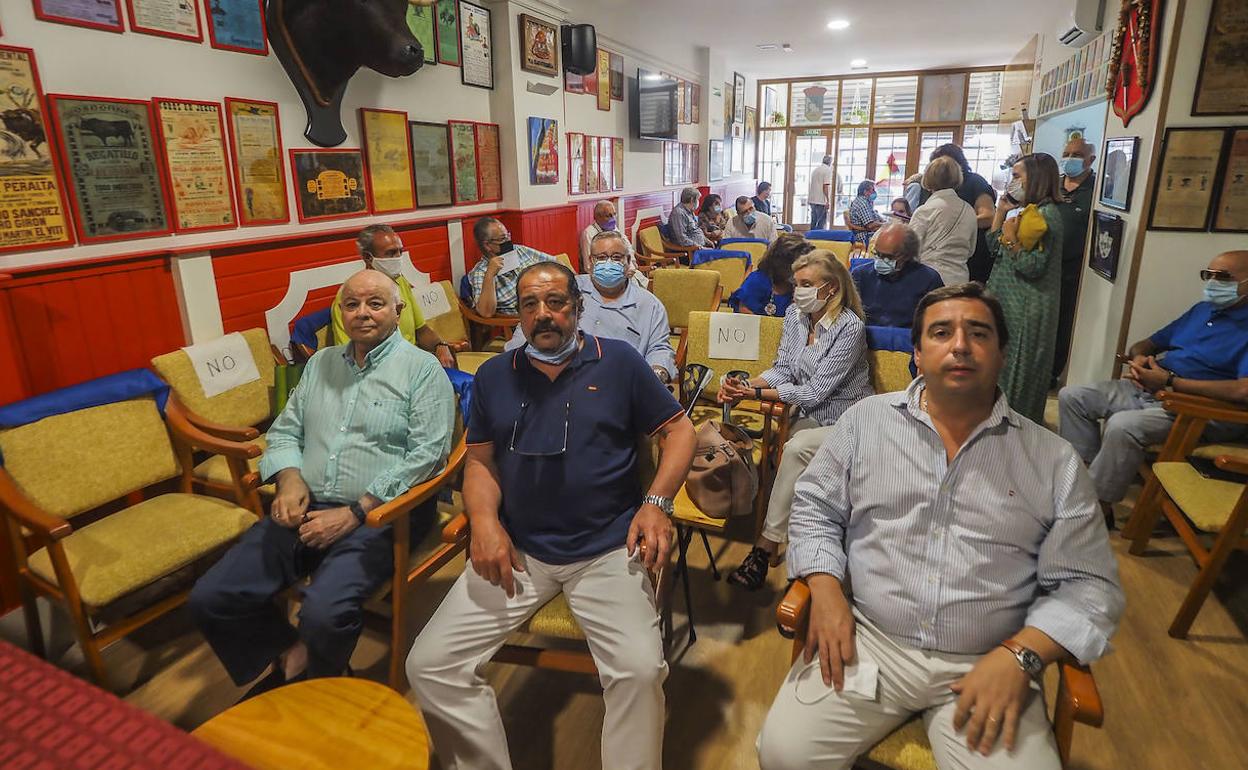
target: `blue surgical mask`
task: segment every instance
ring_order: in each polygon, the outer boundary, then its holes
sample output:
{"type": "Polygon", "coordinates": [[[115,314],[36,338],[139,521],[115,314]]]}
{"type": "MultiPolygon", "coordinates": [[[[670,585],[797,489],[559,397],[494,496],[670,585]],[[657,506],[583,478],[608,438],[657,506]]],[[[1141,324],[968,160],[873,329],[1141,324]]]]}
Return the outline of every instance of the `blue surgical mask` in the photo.
{"type": "Polygon", "coordinates": [[[1084,160],[1080,157],[1062,157],[1059,162],[1059,168],[1062,174],[1068,177],[1074,177],[1084,173],[1084,160]]]}
{"type": "Polygon", "coordinates": [[[611,231],[615,230],[617,226],[617,222],[616,218],[612,217],[605,222],[603,226],[605,231],[611,231]]]}
{"type": "Polygon", "coordinates": [[[626,270],[624,264],[606,259],[600,259],[594,263],[592,270],[592,277],[595,283],[607,289],[614,289],[621,285],[626,279],[626,270]]]}
{"type": "Polygon", "coordinates": [[[874,261],[874,268],[878,275],[883,277],[891,275],[896,272],[897,268],[896,260],[882,257],[876,257],[874,261]]]}
{"type": "Polygon", "coordinates": [[[877,199],[878,195],[876,193],[872,193],[865,198],[873,204],[874,204],[877,199]]]}
{"type": "Polygon", "coordinates": [[[1208,302],[1219,308],[1224,308],[1232,306],[1241,299],[1238,290],[1239,283],[1234,281],[1209,280],[1204,284],[1203,297],[1204,301],[1208,302]]]}
{"type": "Polygon", "coordinates": [[[579,341],[579,332],[570,336],[561,347],[549,353],[538,350],[531,344],[526,344],[524,350],[529,358],[551,365],[559,365],[571,358],[577,352],[579,341]]]}
{"type": "Polygon", "coordinates": [[[742,216],[742,220],[747,227],[753,227],[756,222],[756,216],[754,211],[742,216]]]}

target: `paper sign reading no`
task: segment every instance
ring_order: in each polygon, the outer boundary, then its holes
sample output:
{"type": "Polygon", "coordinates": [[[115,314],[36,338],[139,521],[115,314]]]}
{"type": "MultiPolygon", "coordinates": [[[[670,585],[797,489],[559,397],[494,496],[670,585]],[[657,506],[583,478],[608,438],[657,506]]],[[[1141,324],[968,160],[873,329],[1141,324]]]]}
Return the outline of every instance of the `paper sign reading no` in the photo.
{"type": "Polygon", "coordinates": [[[191,362],[206,397],[210,398],[244,384],[261,379],[247,340],[239,333],[233,333],[212,340],[183,348],[191,362]]]}
{"type": "Polygon", "coordinates": [[[714,312],[710,314],[709,329],[709,343],[708,358],[715,359],[757,360],[759,356],[761,317],[756,315],[714,312]]]}
{"type": "Polygon", "coordinates": [[[442,286],[438,282],[424,287],[412,287],[418,305],[424,318],[428,320],[450,312],[450,306],[442,286]]]}

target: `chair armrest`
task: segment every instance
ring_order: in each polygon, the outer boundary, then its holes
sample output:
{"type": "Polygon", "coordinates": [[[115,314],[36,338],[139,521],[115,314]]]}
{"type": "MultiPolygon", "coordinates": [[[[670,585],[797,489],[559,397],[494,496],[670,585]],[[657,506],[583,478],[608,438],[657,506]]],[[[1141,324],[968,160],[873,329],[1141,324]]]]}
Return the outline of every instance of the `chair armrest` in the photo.
{"type": "Polygon", "coordinates": [[[469,351],[471,346],[469,340],[459,340],[457,341],[444,341],[454,353],[469,351]]]}
{"type": "Polygon", "coordinates": [[[697,245],[684,246],[670,242],[665,239],[661,241],[665,251],[670,254],[677,254],[686,257],[690,257],[695,251],[708,247],[697,245]]]}
{"type": "Polygon", "coordinates": [[[287,360],[278,347],[271,343],[270,345],[270,349],[273,359],[274,365],[288,365],[293,362],[287,360]]]}
{"type": "Polygon", "coordinates": [[[34,504],[17,486],[14,480],[4,469],[0,467],[0,505],[11,514],[22,524],[48,539],[60,540],[73,532],[72,526],[65,520],[47,513],[34,504]]]}
{"type": "Polygon", "coordinates": [[[446,467],[433,477],[412,487],[402,494],[370,511],[366,517],[366,526],[378,528],[388,525],[400,516],[408,514],[416,506],[424,502],[437,493],[462,466],[466,455],[465,437],[461,436],[448,457],[446,467]]]}
{"type": "Polygon", "coordinates": [[[470,534],[470,524],[466,514],[460,513],[453,518],[443,529],[442,534],[442,539],[443,543],[457,544],[466,546],[468,542],[470,534]]]}
{"type": "Polygon", "coordinates": [[[1185,393],[1181,396],[1169,391],[1162,391],[1159,395],[1164,408],[1176,414],[1203,419],[1223,421],[1241,424],[1248,424],[1248,408],[1243,408],[1228,402],[1198,397],[1188,397],[1185,393]]]}
{"type": "Polygon", "coordinates": [[[1221,469],[1243,475],[1248,475],[1248,461],[1238,457],[1230,455],[1221,455],[1215,459],[1215,464],[1221,469]]]}
{"type": "Polygon", "coordinates": [[[720,284],[716,289],[711,307],[708,309],[712,312],[717,312],[723,301],[723,293],[724,287],[720,284]]]}
{"type": "Polygon", "coordinates": [[[791,584],[777,607],[776,614],[777,625],[781,635],[791,639],[804,630],[809,617],[811,602],[810,589],[804,581],[799,579],[791,584]]]}
{"type": "Polygon", "coordinates": [[[1063,661],[1059,664],[1058,709],[1067,709],[1075,721],[1095,727],[1099,727],[1103,724],[1104,710],[1098,689],[1090,669],[1073,661],[1063,661]]]}
{"type": "Polygon", "coordinates": [[[462,314],[466,320],[483,325],[508,328],[512,328],[519,323],[518,317],[514,316],[499,315],[487,317],[481,315],[472,307],[461,299],[459,301],[462,314]]]}
{"type": "Polygon", "coordinates": [[[165,414],[166,421],[174,437],[191,446],[218,454],[243,460],[247,460],[259,457],[262,453],[261,448],[255,444],[237,442],[214,436],[195,426],[189,421],[185,407],[179,402],[175,396],[171,395],[166,405],[165,414]]]}
{"type": "Polygon", "coordinates": [[[235,427],[212,422],[183,407],[183,413],[190,424],[211,435],[230,441],[242,442],[254,440],[260,436],[260,431],[254,427],[235,427]]]}
{"type": "Polygon", "coordinates": [[[1248,405],[1189,393],[1183,393],[1172,390],[1164,389],[1154,395],[1158,400],[1171,399],[1177,402],[1203,407],[1241,410],[1248,412],[1248,405]]]}

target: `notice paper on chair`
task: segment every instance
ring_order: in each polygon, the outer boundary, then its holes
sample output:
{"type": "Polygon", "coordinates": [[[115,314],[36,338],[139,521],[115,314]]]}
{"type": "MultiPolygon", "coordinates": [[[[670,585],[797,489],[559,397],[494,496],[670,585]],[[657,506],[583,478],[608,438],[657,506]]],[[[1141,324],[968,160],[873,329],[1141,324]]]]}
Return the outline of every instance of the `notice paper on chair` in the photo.
{"type": "Polygon", "coordinates": [[[746,314],[712,312],[710,316],[708,358],[715,359],[757,360],[759,356],[761,316],[746,314]]]}
{"type": "Polygon", "coordinates": [[[206,397],[210,398],[241,385],[258,380],[260,376],[249,345],[241,333],[233,333],[206,342],[182,348],[190,360],[206,397]]]}
{"type": "Polygon", "coordinates": [[[414,286],[413,292],[422,315],[427,320],[449,313],[451,309],[442,286],[438,282],[427,286],[420,287],[414,286]]]}

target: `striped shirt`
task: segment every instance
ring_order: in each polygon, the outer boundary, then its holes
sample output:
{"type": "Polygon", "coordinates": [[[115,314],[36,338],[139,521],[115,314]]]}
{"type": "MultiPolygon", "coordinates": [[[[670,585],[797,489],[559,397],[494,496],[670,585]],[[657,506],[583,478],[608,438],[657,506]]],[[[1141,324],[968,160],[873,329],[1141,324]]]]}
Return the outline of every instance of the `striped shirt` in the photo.
{"type": "Polygon", "coordinates": [[[454,393],[446,374],[432,355],[408,343],[397,331],[367,354],[363,368],[356,365],[349,345],[326,347],[310,359],[292,396],[267,433],[267,447],[260,463],[260,474],[266,481],[285,468],[299,468],[315,502],[346,504],[360,499],[367,492],[385,503],[443,469],[450,451],[455,409],[454,393]]]}
{"type": "Polygon", "coordinates": [[[793,578],[824,572],[852,585],[853,604],[885,633],[920,648],[955,654],[983,654],[1027,625],[1039,629],[1084,663],[1104,655],[1125,605],[1114,559],[1089,475],[1072,447],[1063,439],[1012,411],[1003,395],[950,462],[941,438],[919,403],[923,380],[920,376],[904,392],[883,394],[862,401],[839,420],[796,485],[790,525],[789,572],[793,578]]]}
{"type": "Polygon", "coordinates": [[[852,311],[843,308],[835,318],[824,317],[815,327],[815,341],[807,346],[810,325],[809,316],[792,303],[785,314],[781,339],[775,364],[760,375],[768,384],[777,389],[781,401],[798,407],[802,416],[810,417],[823,426],[831,425],[855,402],[872,394],[866,345],[865,324],[852,311]]]}
{"type": "MultiPolygon", "coordinates": [[[[874,222],[882,222],[883,218],[874,208],[870,200],[860,195],[853,199],[848,208],[849,222],[855,226],[864,227],[874,222]]],[[[870,240],[871,232],[865,231],[863,232],[854,232],[852,237],[854,242],[866,243],[870,240]]]]}
{"type": "MultiPolygon", "coordinates": [[[[518,315],[518,278],[524,268],[542,261],[554,261],[554,257],[522,245],[515,245],[519,266],[513,270],[495,274],[494,283],[496,302],[495,315],[518,315]]],[[[479,303],[489,259],[484,255],[467,275],[471,286],[474,307],[479,303]]]]}

